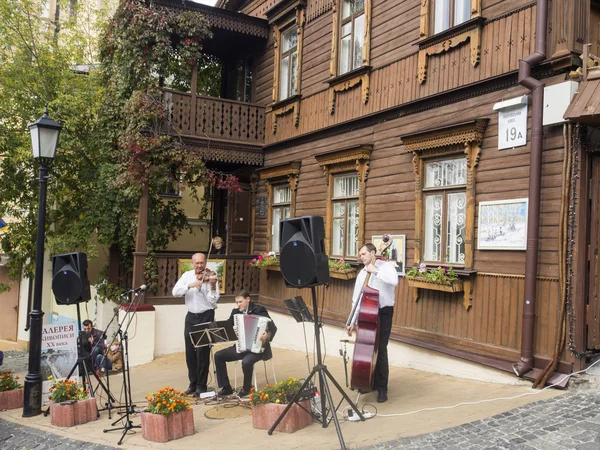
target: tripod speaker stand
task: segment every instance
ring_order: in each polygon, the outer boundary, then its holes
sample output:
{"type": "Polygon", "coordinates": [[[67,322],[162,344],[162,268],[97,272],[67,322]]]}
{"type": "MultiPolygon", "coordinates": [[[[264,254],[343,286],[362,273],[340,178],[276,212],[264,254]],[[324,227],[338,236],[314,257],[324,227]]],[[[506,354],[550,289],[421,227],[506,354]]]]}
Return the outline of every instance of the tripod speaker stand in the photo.
{"type": "Polygon", "coordinates": [[[298,403],[301,395],[310,384],[314,376],[318,374],[320,386],[321,398],[321,409],[322,414],[320,418],[314,416],[321,423],[323,428],[327,428],[332,419],[333,420],[342,450],[346,448],[337,417],[337,410],[342,401],[346,400],[363,422],[365,418],[332,375],[328,370],[326,365],[323,364],[320,343],[320,330],[321,324],[318,317],[318,309],[315,286],[311,287],[314,317],[314,325],[317,353],[317,364],[313,368],[302,386],[268,432],[270,436],[290,409],[294,403],[298,403]],[[336,407],[334,403],[328,382],[328,378],[343,397],[336,407]],[[327,417],[331,414],[331,418],[327,417]],[[327,410],[327,403],[329,408],[327,410]]]}

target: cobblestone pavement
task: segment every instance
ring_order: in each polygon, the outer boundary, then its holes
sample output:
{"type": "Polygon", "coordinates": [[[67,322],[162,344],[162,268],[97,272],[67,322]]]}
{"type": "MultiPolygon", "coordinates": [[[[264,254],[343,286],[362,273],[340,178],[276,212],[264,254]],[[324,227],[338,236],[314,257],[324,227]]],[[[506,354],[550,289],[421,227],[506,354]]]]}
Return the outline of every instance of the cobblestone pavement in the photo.
{"type": "Polygon", "coordinates": [[[67,438],[49,433],[43,430],[24,426],[0,419],[0,449],[4,450],[23,449],[34,449],[38,450],[55,448],[60,450],[67,449],[83,449],[106,450],[116,449],[117,448],[98,444],[88,443],[67,438]]]}
{"type": "Polygon", "coordinates": [[[436,450],[441,449],[480,450],[505,449],[534,450],[600,450],[600,394],[597,390],[579,389],[571,394],[533,403],[492,417],[433,433],[396,440],[364,448],[373,450],[402,449],[436,450]]]}

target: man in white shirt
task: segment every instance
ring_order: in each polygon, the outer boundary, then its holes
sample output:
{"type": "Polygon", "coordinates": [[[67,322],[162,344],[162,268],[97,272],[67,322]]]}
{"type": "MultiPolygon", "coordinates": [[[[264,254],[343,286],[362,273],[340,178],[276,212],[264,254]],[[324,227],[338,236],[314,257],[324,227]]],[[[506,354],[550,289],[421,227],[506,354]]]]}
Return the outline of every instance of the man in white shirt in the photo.
{"type": "Polygon", "coordinates": [[[192,344],[189,336],[190,332],[196,330],[195,325],[214,321],[215,315],[214,311],[217,307],[217,302],[220,296],[216,274],[204,277],[206,265],[206,256],[201,253],[197,253],[192,256],[192,262],[194,269],[184,273],[174,287],[172,293],[174,297],[185,297],[185,302],[188,312],[185,319],[184,336],[188,374],[190,384],[186,394],[193,394],[199,396],[202,392],[206,392],[210,360],[210,350],[208,346],[196,349],[192,344]],[[199,281],[198,277],[203,278],[199,281]]]}
{"type": "MultiPolygon", "coordinates": [[[[359,249],[359,260],[365,265],[357,277],[354,290],[352,310],[354,311],[354,305],[358,302],[367,274],[371,273],[368,286],[379,291],[379,321],[380,325],[378,355],[374,375],[373,389],[378,391],[377,402],[383,402],[387,401],[389,367],[387,348],[391,331],[395,299],[395,288],[398,283],[398,276],[393,264],[380,260],[375,260],[376,247],[369,242],[359,249]]],[[[358,307],[347,328],[347,332],[350,336],[355,328],[358,312],[358,307]]]]}

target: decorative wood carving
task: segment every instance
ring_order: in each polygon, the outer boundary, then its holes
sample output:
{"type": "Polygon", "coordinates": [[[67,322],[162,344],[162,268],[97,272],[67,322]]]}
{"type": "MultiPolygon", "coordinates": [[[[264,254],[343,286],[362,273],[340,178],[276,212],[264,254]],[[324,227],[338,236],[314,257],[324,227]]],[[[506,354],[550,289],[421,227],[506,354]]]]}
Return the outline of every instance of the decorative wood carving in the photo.
{"type": "Polygon", "coordinates": [[[301,99],[299,96],[294,102],[281,107],[277,109],[273,109],[272,112],[273,130],[273,134],[276,134],[277,130],[277,118],[290,113],[294,113],[294,126],[298,128],[300,117],[300,107],[301,99]]]}
{"type": "MultiPolygon", "coordinates": [[[[466,198],[465,260],[464,265],[465,269],[471,269],[473,265],[475,217],[475,178],[476,170],[481,154],[481,145],[489,119],[479,119],[445,127],[429,130],[405,136],[401,138],[407,152],[411,152],[413,156],[412,162],[415,175],[415,230],[414,265],[418,266],[422,262],[423,218],[423,182],[424,162],[428,159],[456,155],[464,152],[467,160],[467,176],[465,192],[466,198]]],[[[464,298],[463,305],[468,310],[472,304],[473,280],[468,278],[464,280],[464,298]]],[[[418,300],[418,290],[413,289],[414,301],[418,300]]]]}
{"type": "Polygon", "coordinates": [[[278,184],[285,183],[289,184],[291,192],[290,207],[290,216],[294,218],[296,207],[296,196],[301,163],[300,161],[291,161],[291,162],[264,168],[257,171],[259,178],[264,181],[267,192],[267,250],[271,252],[272,234],[271,228],[272,222],[273,188],[273,185],[278,184]]]}
{"type": "Polygon", "coordinates": [[[329,110],[330,114],[335,114],[336,98],[336,93],[345,91],[354,88],[360,84],[362,87],[362,95],[361,97],[364,104],[368,103],[370,91],[370,71],[366,71],[365,73],[340,82],[331,86],[329,90],[329,110]]]}
{"type": "Polygon", "coordinates": [[[426,81],[427,75],[428,57],[431,55],[441,54],[468,41],[470,42],[471,65],[475,67],[479,64],[481,49],[481,35],[482,27],[478,26],[474,28],[463,32],[459,34],[427,47],[420,49],[418,55],[418,78],[420,85],[426,81]]]}
{"type": "Polygon", "coordinates": [[[358,240],[360,244],[364,241],[365,206],[366,192],[366,181],[368,176],[369,164],[373,146],[365,144],[345,148],[338,150],[315,155],[318,164],[323,170],[327,187],[327,201],[325,227],[325,247],[328,254],[331,252],[331,228],[333,212],[332,209],[333,187],[332,178],[334,174],[348,172],[357,172],[359,181],[359,227],[358,240]]]}

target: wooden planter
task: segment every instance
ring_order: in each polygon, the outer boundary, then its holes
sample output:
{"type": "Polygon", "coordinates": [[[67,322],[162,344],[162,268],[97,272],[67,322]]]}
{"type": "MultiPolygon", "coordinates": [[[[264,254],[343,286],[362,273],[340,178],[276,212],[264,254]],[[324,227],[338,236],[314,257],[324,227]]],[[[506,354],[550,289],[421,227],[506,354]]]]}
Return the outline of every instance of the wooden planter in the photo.
{"type": "Polygon", "coordinates": [[[24,389],[17,389],[13,390],[0,392],[0,410],[7,410],[21,408],[23,407],[24,389]]]}
{"type": "Polygon", "coordinates": [[[96,403],[96,399],[93,397],[85,400],[81,400],[71,403],[67,403],[63,404],[51,402],[50,405],[50,410],[51,424],[60,427],[69,427],[97,420],[98,418],[98,413],[96,403]]]}
{"type": "Polygon", "coordinates": [[[141,414],[142,437],[149,441],[158,442],[162,443],[181,438],[185,436],[195,435],[193,412],[194,411],[190,410],[171,414],[167,416],[160,414],[154,414],[146,412],[141,414]]]}
{"type": "MultiPolygon", "coordinates": [[[[284,410],[288,405],[272,403],[266,403],[268,404],[252,405],[252,419],[254,428],[269,430],[273,425],[284,410]]],[[[294,404],[284,417],[275,430],[276,431],[291,433],[306,427],[312,423],[312,416],[306,411],[296,404],[294,404]]],[[[310,400],[304,400],[300,402],[306,409],[310,411],[310,400]]]]}
{"type": "Polygon", "coordinates": [[[450,281],[442,283],[435,283],[423,278],[407,279],[408,285],[414,288],[418,288],[448,292],[454,293],[459,292],[463,292],[463,284],[462,280],[458,280],[450,281]]]}
{"type": "Polygon", "coordinates": [[[353,279],[357,277],[357,270],[353,268],[349,269],[341,270],[330,270],[330,277],[333,278],[345,280],[353,279]]]}

